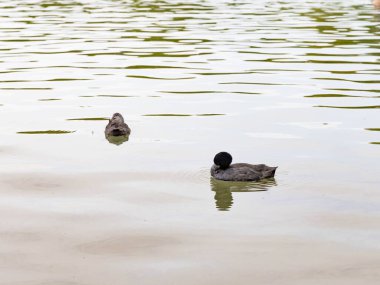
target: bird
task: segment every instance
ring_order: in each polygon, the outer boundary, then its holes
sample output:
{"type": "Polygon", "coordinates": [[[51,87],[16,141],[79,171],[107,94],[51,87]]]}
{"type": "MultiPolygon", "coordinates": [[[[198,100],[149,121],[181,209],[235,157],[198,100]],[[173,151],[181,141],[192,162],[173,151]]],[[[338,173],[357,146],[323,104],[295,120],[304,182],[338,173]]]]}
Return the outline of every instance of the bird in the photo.
{"type": "Polygon", "coordinates": [[[218,180],[231,181],[257,181],[262,179],[274,177],[277,167],[271,167],[264,164],[259,164],[255,165],[246,163],[239,163],[231,164],[232,160],[232,156],[227,152],[220,152],[214,156],[214,163],[210,170],[211,176],[218,180]]]}
{"type": "Polygon", "coordinates": [[[115,113],[109,121],[105,129],[105,133],[106,137],[115,136],[129,136],[131,132],[131,130],[128,125],[124,122],[124,120],[123,116],[119,113],[115,113]]]}

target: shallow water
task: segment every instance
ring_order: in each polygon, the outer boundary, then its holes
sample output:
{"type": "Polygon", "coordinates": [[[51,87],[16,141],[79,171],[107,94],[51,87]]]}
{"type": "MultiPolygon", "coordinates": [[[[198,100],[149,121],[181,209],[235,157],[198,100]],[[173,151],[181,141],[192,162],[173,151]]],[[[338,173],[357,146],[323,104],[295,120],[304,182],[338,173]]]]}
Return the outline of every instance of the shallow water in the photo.
{"type": "Polygon", "coordinates": [[[85,1],[0,1],[0,193],[2,197],[0,211],[0,284],[232,284],[377,284],[380,277],[380,187],[380,101],[379,53],[380,41],[380,11],[373,8],[369,1],[215,1],[85,1]],[[210,180],[209,171],[214,154],[222,150],[231,152],[235,162],[265,163],[279,167],[275,179],[256,183],[232,183],[210,180]],[[133,131],[128,141],[112,144],[103,137],[106,120],[115,112],[121,112],[133,131]]]}

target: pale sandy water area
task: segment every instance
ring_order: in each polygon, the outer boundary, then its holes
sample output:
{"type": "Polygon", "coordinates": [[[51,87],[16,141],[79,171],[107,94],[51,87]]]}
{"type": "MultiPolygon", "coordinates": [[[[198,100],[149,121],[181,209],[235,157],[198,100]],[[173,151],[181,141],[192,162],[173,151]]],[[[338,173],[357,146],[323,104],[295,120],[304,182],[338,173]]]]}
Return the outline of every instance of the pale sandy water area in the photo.
{"type": "Polygon", "coordinates": [[[378,284],[380,278],[380,205],[379,26],[380,16],[369,1],[197,1],[192,3],[175,1],[108,1],[0,1],[0,189],[0,284],[25,285],[70,284],[93,285],[114,284],[378,284]],[[209,171],[214,154],[222,149],[231,152],[236,162],[262,162],[279,167],[275,180],[258,183],[227,183],[210,180],[209,171]],[[119,145],[110,144],[104,137],[105,120],[115,112],[122,112],[132,131],[129,140],[119,145]]]}

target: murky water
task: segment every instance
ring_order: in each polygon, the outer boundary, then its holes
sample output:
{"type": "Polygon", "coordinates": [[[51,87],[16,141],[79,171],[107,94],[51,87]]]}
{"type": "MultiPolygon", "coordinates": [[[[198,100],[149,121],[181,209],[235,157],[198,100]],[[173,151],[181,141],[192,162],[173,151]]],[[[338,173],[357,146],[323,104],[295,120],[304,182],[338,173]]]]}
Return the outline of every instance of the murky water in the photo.
{"type": "Polygon", "coordinates": [[[0,202],[0,284],[252,284],[377,284],[380,277],[380,177],[380,68],[380,13],[367,0],[331,1],[218,1],[214,0],[178,1],[101,1],[80,0],[76,1],[0,1],[0,193],[2,198],[0,202]],[[279,167],[276,178],[260,183],[232,183],[209,180],[209,170],[214,154],[223,150],[232,153],[235,162],[260,162],[279,167]],[[129,140],[112,144],[103,137],[106,120],[115,112],[122,113],[132,130],[129,140]]]}

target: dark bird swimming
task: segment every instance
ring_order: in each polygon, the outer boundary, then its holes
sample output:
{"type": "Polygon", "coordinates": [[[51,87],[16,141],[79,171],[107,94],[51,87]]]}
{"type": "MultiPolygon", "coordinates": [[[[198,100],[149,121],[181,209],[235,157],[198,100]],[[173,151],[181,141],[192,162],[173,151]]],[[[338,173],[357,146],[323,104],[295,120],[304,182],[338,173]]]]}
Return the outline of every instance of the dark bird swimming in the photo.
{"type": "Polygon", "coordinates": [[[232,156],[226,152],[221,152],[216,154],[214,158],[214,164],[211,168],[211,176],[218,180],[231,181],[257,181],[262,179],[274,177],[277,167],[271,167],[264,164],[259,164],[255,165],[246,163],[239,163],[231,164],[232,160],[232,156]]]}
{"type": "Polygon", "coordinates": [[[119,113],[115,113],[109,121],[109,122],[105,129],[105,133],[106,137],[115,136],[129,136],[131,132],[131,130],[128,125],[124,122],[124,120],[123,116],[119,113]]]}

